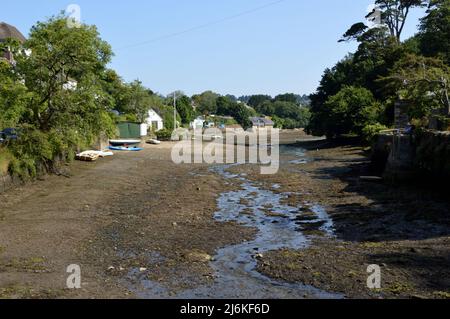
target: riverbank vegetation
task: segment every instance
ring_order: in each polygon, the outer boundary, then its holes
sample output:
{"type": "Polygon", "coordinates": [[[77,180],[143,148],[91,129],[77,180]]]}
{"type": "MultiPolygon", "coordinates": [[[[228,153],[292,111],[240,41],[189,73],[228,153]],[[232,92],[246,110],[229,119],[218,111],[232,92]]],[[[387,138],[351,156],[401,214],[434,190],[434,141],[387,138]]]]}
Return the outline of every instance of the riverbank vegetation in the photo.
{"type": "Polygon", "coordinates": [[[439,121],[441,129],[447,129],[450,109],[448,94],[450,79],[449,59],[450,19],[450,0],[413,1],[393,0],[376,0],[377,8],[368,18],[374,20],[378,17],[381,23],[371,27],[364,23],[356,23],[345,33],[340,41],[357,41],[359,45],[357,51],[345,57],[332,68],[326,69],[316,93],[311,96],[311,120],[307,130],[312,134],[332,138],[347,134],[354,134],[365,137],[373,135],[375,130],[393,126],[395,104],[399,101],[406,101],[409,106],[407,111],[412,123],[417,126],[428,126],[432,116],[439,121]],[[402,41],[403,28],[412,9],[427,6],[426,14],[421,20],[418,33],[414,36],[402,41]]]}
{"type": "MultiPolygon", "coordinates": [[[[282,99],[267,100],[263,108],[255,104],[253,108],[241,100],[231,95],[224,96],[210,91],[190,97],[180,91],[164,96],[158,94],[147,88],[138,79],[127,84],[116,71],[108,67],[113,55],[111,47],[106,41],[102,40],[95,26],[82,24],[76,27],[67,23],[67,17],[61,14],[33,26],[25,43],[20,43],[13,39],[0,43],[0,51],[12,50],[15,58],[14,64],[0,58],[0,129],[13,128],[18,132],[18,138],[2,141],[0,152],[2,170],[22,179],[35,178],[40,172],[53,172],[58,170],[58,164],[73,159],[77,151],[91,147],[100,136],[114,137],[117,133],[116,122],[127,121],[142,123],[147,118],[149,109],[153,109],[162,116],[166,131],[175,129],[173,104],[176,96],[177,126],[187,127],[198,116],[218,115],[233,118],[233,123],[237,123],[246,128],[251,126],[249,118],[256,115],[273,116],[280,127],[303,127],[308,118],[308,113],[297,101],[282,99]]],[[[300,100],[305,97],[285,95],[300,100]]]]}

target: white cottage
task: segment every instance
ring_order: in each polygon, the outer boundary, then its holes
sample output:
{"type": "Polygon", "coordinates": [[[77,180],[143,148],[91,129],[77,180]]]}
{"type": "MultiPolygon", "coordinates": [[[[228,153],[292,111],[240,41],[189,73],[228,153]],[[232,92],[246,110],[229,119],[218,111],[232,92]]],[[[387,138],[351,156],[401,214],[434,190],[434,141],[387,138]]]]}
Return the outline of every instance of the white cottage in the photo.
{"type": "Polygon", "coordinates": [[[149,129],[156,131],[160,131],[164,128],[164,124],[163,120],[160,115],[156,113],[152,108],[148,112],[148,116],[146,120],[141,125],[141,136],[147,136],[149,129]]]}
{"type": "Polygon", "coordinates": [[[205,119],[203,117],[199,117],[194,120],[194,121],[190,123],[190,128],[193,129],[203,129],[204,127],[205,119]]]}

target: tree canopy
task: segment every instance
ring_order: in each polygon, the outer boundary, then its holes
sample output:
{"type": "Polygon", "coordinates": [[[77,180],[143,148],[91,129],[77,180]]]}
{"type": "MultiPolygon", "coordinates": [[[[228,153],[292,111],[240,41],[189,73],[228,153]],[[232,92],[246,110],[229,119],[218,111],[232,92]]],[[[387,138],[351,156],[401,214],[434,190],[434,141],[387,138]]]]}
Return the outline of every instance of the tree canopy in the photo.
{"type": "Polygon", "coordinates": [[[309,132],[319,135],[337,136],[348,133],[363,134],[376,128],[393,126],[395,103],[400,99],[407,100],[410,105],[409,112],[411,119],[420,119],[440,110],[448,114],[448,62],[449,0],[431,0],[426,15],[421,21],[419,34],[403,42],[400,42],[405,23],[412,9],[423,6],[426,1],[379,0],[375,2],[381,16],[381,24],[371,28],[363,23],[354,24],[344,35],[341,41],[356,40],[359,44],[357,51],[347,56],[333,67],[325,70],[317,90],[311,97],[311,107],[312,117],[308,128],[309,132]],[[359,117],[348,117],[343,121],[340,110],[350,110],[359,117]],[[353,92],[361,105],[356,109],[350,106],[355,106],[350,99],[349,92],[353,92]],[[339,123],[344,123],[349,128],[344,130],[339,123]],[[362,126],[361,121],[365,121],[366,131],[362,126]],[[375,118],[378,123],[373,123],[375,118]]]}

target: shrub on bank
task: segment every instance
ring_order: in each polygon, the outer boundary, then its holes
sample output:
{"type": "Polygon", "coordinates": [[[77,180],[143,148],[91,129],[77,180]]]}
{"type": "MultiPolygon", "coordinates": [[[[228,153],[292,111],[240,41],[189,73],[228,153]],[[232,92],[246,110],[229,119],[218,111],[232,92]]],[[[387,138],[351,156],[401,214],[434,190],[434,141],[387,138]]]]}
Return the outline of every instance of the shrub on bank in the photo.
{"type": "Polygon", "coordinates": [[[377,124],[373,124],[367,125],[365,126],[362,131],[363,139],[367,144],[371,144],[375,142],[375,138],[381,131],[389,129],[388,128],[388,127],[379,123],[375,123],[377,124]]]}
{"type": "Polygon", "coordinates": [[[164,129],[157,132],[156,131],[156,135],[158,139],[158,140],[165,141],[171,140],[172,135],[172,131],[167,129],[164,129]]]}

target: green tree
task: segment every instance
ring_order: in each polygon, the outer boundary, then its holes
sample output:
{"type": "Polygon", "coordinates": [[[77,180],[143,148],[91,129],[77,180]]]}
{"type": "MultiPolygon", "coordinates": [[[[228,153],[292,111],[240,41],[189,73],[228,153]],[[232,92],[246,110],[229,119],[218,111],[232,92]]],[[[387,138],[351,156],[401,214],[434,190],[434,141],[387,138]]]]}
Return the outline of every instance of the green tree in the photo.
{"type": "Polygon", "coordinates": [[[389,29],[391,36],[395,37],[399,43],[408,17],[411,11],[411,9],[424,6],[426,1],[422,0],[376,0],[375,3],[381,10],[381,21],[386,24],[389,29]]]}
{"type": "Polygon", "coordinates": [[[442,110],[441,114],[449,116],[450,112],[449,90],[450,88],[450,67],[441,60],[436,58],[430,58],[413,55],[409,55],[397,63],[393,69],[391,75],[380,80],[389,88],[392,88],[397,91],[402,98],[411,101],[410,116],[419,119],[431,115],[434,110],[442,110]]]}
{"type": "Polygon", "coordinates": [[[267,101],[271,101],[272,99],[272,97],[268,95],[253,95],[249,98],[248,102],[248,106],[249,105],[255,109],[256,109],[263,103],[267,101]]]}
{"type": "Polygon", "coordinates": [[[281,94],[276,96],[274,99],[275,102],[287,102],[295,104],[299,103],[298,102],[298,98],[295,94],[291,93],[287,93],[285,94],[281,94]]]}
{"type": "Polygon", "coordinates": [[[110,102],[101,84],[101,80],[112,55],[111,47],[100,38],[96,28],[92,26],[83,25],[78,28],[69,28],[64,16],[50,18],[47,22],[40,22],[31,29],[29,40],[25,43],[25,48],[31,51],[30,56],[22,55],[17,58],[17,70],[24,77],[26,87],[32,95],[29,106],[31,110],[29,122],[37,128],[43,131],[49,131],[53,129],[74,129],[91,136],[100,133],[104,127],[105,112],[111,107],[110,102]]]}
{"type": "Polygon", "coordinates": [[[21,78],[25,79],[24,84],[26,95],[25,104],[17,114],[21,114],[15,119],[21,130],[20,138],[8,146],[14,158],[11,162],[10,171],[22,177],[35,176],[38,167],[46,167],[48,171],[54,169],[54,164],[58,158],[72,158],[76,150],[91,144],[102,132],[112,136],[115,131],[114,124],[109,112],[111,108],[111,99],[103,85],[104,73],[112,55],[110,46],[100,38],[95,26],[82,25],[78,28],[68,28],[65,16],[56,16],[44,22],[38,22],[31,30],[29,38],[24,47],[30,54],[16,54],[17,65],[14,72],[21,78]]]}
{"type": "Polygon", "coordinates": [[[122,113],[127,113],[129,104],[130,94],[130,86],[123,81],[123,80],[114,70],[108,69],[103,74],[103,80],[102,82],[104,90],[111,99],[112,109],[116,110],[122,113]]]}
{"type": "MultiPolygon", "coordinates": [[[[368,125],[377,123],[380,109],[375,100],[371,92],[365,88],[346,86],[335,95],[331,96],[324,104],[320,114],[323,122],[322,131],[313,131],[318,135],[325,135],[330,138],[352,133],[361,135],[364,128],[368,125]]],[[[314,113],[313,117],[319,115],[314,113]]]]}
{"type": "Polygon", "coordinates": [[[227,97],[221,96],[217,99],[217,115],[226,116],[232,116],[232,107],[236,102],[227,97]]]}
{"type": "Polygon", "coordinates": [[[421,19],[419,38],[420,40],[420,47],[423,54],[431,57],[435,56],[440,57],[450,66],[450,0],[431,0],[425,17],[421,19]]]}
{"type": "MultiPolygon", "coordinates": [[[[400,43],[405,24],[412,9],[418,7],[424,7],[426,0],[375,0],[375,8],[373,12],[369,13],[365,18],[374,22],[381,22],[385,26],[389,32],[390,36],[394,38],[399,43],[400,43]],[[375,21],[378,19],[382,21],[375,21]]],[[[345,33],[340,41],[346,41],[358,39],[370,28],[363,22],[358,22],[350,27],[350,29],[345,33]]]]}
{"type": "Polygon", "coordinates": [[[217,111],[217,99],[218,99],[220,95],[211,91],[206,91],[199,95],[193,95],[192,99],[196,105],[197,111],[206,116],[208,115],[215,114],[217,111]]]}
{"type": "Polygon", "coordinates": [[[126,112],[134,117],[137,122],[144,123],[148,116],[148,112],[152,106],[151,92],[143,86],[141,81],[136,80],[128,85],[128,90],[126,100],[126,104],[125,108],[126,112]]]}
{"type": "Polygon", "coordinates": [[[252,115],[251,111],[244,105],[239,103],[232,103],[231,106],[231,110],[230,114],[236,121],[238,123],[246,130],[252,126],[250,119],[252,115]]]}
{"type": "Polygon", "coordinates": [[[256,106],[256,111],[260,114],[266,116],[271,116],[276,114],[276,107],[273,101],[265,101],[257,107],[256,106]]]}
{"type": "MultiPolygon", "coordinates": [[[[192,102],[191,98],[187,96],[184,93],[180,92],[177,95],[176,104],[176,108],[179,115],[182,123],[184,124],[188,124],[192,122],[194,120],[195,116],[195,112],[192,106],[192,102]]],[[[169,96],[169,105],[173,105],[173,94],[169,96]]]]}
{"type": "Polygon", "coordinates": [[[0,129],[5,128],[16,127],[23,118],[27,109],[27,105],[29,102],[29,95],[26,88],[19,80],[17,75],[14,71],[12,65],[5,60],[0,60],[0,129]]]}

